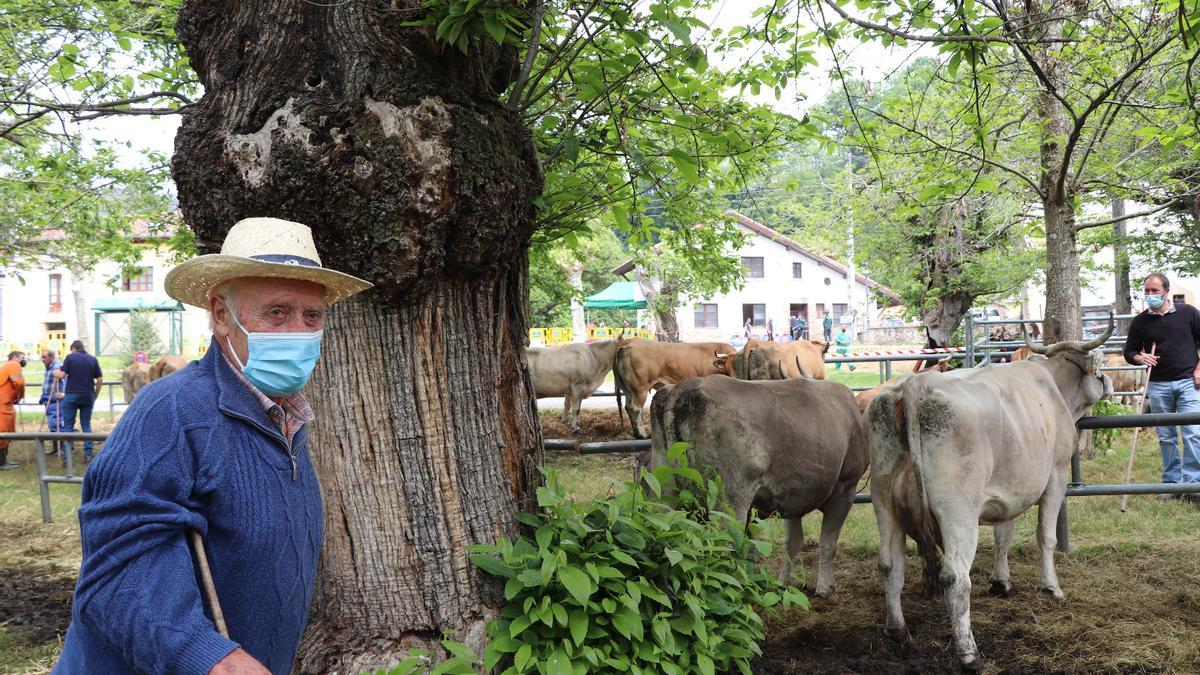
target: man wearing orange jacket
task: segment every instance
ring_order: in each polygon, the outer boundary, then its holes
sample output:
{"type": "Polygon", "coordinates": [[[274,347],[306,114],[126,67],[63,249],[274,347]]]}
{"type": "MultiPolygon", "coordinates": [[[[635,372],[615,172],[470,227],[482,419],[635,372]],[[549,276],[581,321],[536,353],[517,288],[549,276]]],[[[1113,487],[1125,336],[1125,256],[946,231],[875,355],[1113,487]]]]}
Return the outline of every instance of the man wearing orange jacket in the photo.
{"type": "MultiPolygon", "coordinates": [[[[14,351],[9,353],[7,362],[0,366],[0,432],[16,432],[16,405],[24,396],[24,386],[23,369],[26,365],[25,354],[19,351],[14,351]]],[[[8,461],[9,440],[0,440],[0,470],[12,470],[18,466],[8,461]]]]}

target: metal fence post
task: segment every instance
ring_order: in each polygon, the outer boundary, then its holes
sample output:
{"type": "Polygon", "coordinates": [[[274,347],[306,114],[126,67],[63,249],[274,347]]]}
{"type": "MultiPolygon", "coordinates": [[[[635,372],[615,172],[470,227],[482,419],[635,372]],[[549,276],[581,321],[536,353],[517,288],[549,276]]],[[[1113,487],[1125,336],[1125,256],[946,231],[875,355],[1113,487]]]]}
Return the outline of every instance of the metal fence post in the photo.
{"type": "Polygon", "coordinates": [[[966,354],[965,363],[965,368],[971,368],[975,366],[974,351],[974,328],[972,315],[968,312],[965,321],[964,337],[966,354]]]}
{"type": "Polygon", "coordinates": [[[43,523],[51,523],[51,515],[50,498],[48,489],[48,485],[45,479],[47,474],[44,446],[44,441],[38,438],[35,442],[36,465],[37,463],[39,482],[39,489],[43,523]]]}

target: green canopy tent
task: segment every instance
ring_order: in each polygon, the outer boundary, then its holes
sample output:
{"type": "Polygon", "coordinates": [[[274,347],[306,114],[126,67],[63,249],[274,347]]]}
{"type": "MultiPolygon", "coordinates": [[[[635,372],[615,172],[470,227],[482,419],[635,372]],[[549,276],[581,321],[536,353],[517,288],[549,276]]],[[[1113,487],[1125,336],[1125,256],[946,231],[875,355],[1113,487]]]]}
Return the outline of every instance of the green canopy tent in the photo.
{"type": "Polygon", "coordinates": [[[602,291],[585,299],[584,307],[588,309],[646,309],[648,305],[643,295],[638,282],[620,281],[613,283],[602,291]]]}

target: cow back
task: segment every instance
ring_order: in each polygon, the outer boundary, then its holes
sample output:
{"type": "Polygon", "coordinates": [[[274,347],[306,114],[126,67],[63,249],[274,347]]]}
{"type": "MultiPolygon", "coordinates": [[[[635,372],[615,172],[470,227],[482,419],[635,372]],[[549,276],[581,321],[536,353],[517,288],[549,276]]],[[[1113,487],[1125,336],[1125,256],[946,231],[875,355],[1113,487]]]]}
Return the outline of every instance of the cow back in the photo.
{"type": "Polygon", "coordinates": [[[839,482],[859,480],[869,463],[866,438],[852,392],[840,383],[803,379],[749,382],[720,375],[687,380],[672,389],[669,397],[657,396],[652,406],[652,463],[664,463],[671,442],[689,442],[692,466],[712,468],[722,477],[730,494],[753,494],[761,510],[777,512],[787,517],[801,516],[825,501],[839,482]]]}

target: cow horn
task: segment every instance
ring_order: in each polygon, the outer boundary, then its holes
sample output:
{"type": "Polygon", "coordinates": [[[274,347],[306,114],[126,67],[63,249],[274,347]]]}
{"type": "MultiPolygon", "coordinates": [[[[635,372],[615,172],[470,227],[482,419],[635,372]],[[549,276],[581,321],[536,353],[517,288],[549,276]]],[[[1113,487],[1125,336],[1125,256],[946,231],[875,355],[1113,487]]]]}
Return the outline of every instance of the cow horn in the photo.
{"type": "Polygon", "coordinates": [[[1045,345],[1035,345],[1030,339],[1026,331],[1024,322],[1023,321],[1023,315],[1020,316],[1021,321],[1020,323],[1021,333],[1026,346],[1032,353],[1044,355],[1047,353],[1048,349],[1045,345]]]}
{"type": "Polygon", "coordinates": [[[1115,328],[1114,312],[1110,309],[1109,314],[1109,324],[1107,330],[1100,336],[1090,341],[1085,342],[1081,346],[1082,351],[1090,351],[1103,345],[1113,333],[1115,328]]]}
{"type": "Polygon", "coordinates": [[[798,355],[795,357],[797,368],[800,373],[802,378],[809,379],[813,379],[811,374],[804,368],[798,355]]]}

